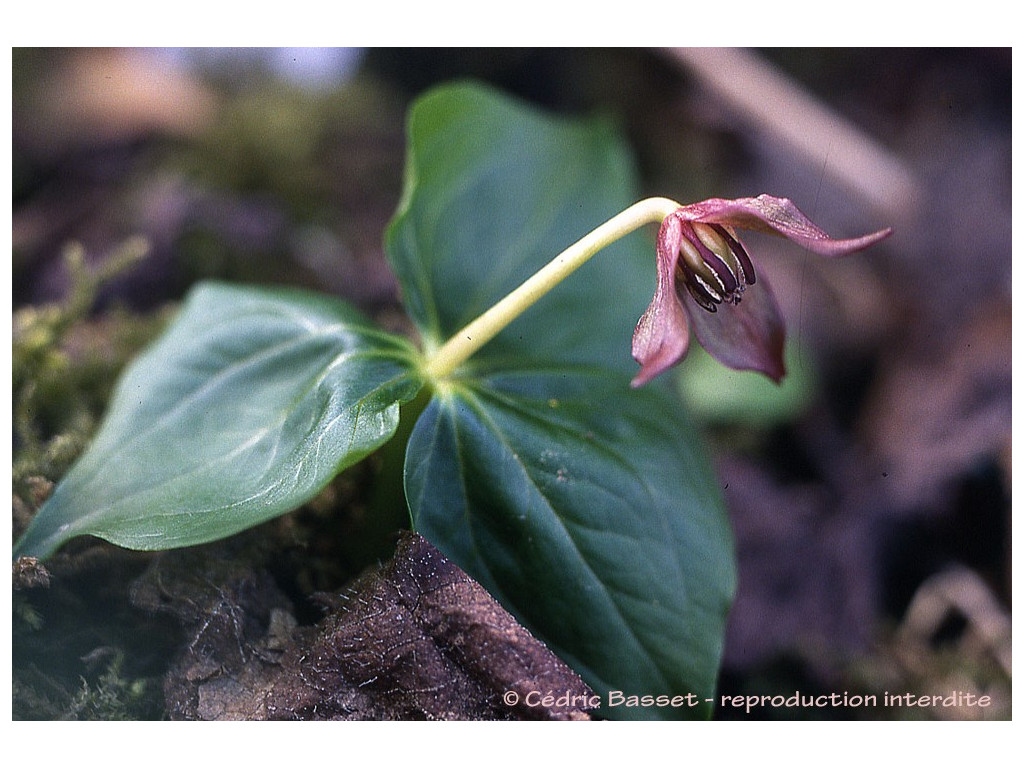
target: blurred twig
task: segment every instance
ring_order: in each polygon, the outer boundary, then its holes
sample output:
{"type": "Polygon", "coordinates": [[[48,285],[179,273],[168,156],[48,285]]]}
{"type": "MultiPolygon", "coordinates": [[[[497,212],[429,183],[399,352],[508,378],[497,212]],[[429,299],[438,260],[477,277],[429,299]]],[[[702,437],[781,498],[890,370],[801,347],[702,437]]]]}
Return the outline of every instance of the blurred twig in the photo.
{"type": "Polygon", "coordinates": [[[926,644],[952,613],[958,613],[967,621],[968,635],[979,647],[991,654],[1008,678],[1011,674],[1011,625],[1010,620],[988,587],[978,575],[967,568],[957,567],[932,576],[920,587],[907,611],[899,633],[899,638],[911,648],[918,648],[926,644]]]}
{"type": "Polygon", "coordinates": [[[756,129],[783,143],[814,164],[819,164],[827,151],[829,169],[849,189],[874,208],[893,218],[909,219],[914,216],[918,205],[919,185],[913,174],[904,164],[875,141],[752,52],[733,48],[673,48],[665,51],[671,58],[685,67],[700,83],[756,129]]]}

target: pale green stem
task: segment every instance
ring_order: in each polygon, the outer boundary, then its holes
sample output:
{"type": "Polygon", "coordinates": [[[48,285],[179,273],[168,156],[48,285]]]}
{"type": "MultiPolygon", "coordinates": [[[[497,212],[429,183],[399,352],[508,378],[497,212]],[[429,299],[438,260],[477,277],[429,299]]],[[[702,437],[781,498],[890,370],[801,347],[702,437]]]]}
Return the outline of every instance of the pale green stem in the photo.
{"type": "Polygon", "coordinates": [[[455,334],[426,361],[422,371],[435,382],[444,379],[521,314],[583,264],[598,251],[626,235],[647,224],[660,222],[668,215],[682,206],[678,203],[666,198],[647,198],[626,209],[595,229],[559,254],[551,261],[505,297],[455,334]]]}

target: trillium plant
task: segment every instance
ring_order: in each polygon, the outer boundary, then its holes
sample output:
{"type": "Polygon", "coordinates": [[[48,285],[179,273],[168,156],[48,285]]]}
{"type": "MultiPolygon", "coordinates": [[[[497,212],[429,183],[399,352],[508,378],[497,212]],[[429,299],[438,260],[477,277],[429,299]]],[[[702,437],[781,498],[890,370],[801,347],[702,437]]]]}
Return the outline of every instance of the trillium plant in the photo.
{"type": "Polygon", "coordinates": [[[569,121],[548,117],[474,84],[456,84],[427,93],[411,109],[405,190],[384,242],[415,337],[386,332],[340,299],[298,290],[205,283],[194,288],[170,328],[124,372],[95,440],[56,488],[15,546],[15,556],[47,558],[71,538],[87,534],[142,551],[192,546],[226,537],[302,506],[343,470],[386,446],[405,454],[401,479],[410,525],[480,583],[602,696],[683,697],[686,706],[604,708],[609,718],[692,718],[710,715],[735,577],[732,540],[722,498],[694,426],[664,373],[684,357],[692,334],[722,364],[782,379],[784,325],[770,287],[740,237],[741,229],[780,235],[819,254],[834,256],[862,249],[887,236],[888,230],[850,240],[832,240],[786,199],[766,196],[683,205],[666,198],[637,199],[629,151],[604,121],[569,121]],[[634,231],[660,224],[654,249],[634,231]]]}

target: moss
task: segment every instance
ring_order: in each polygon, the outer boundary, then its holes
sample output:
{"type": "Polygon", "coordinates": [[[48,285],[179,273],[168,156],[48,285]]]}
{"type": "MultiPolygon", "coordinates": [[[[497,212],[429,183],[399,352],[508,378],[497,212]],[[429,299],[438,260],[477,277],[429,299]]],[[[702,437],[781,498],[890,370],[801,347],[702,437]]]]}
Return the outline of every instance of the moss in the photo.
{"type": "MultiPolygon", "coordinates": [[[[72,277],[70,291],[61,303],[21,308],[13,316],[13,478],[12,523],[16,538],[57,482],[84,449],[97,426],[117,378],[127,363],[166,324],[167,312],[144,316],[117,308],[96,317],[90,314],[100,287],[143,257],[147,247],[141,240],[130,240],[96,268],[88,268],[82,247],[70,245],[64,255],[72,277]]],[[[86,547],[59,559],[53,572],[23,560],[14,564],[12,611],[14,719],[147,719],[161,716],[162,702],[158,672],[140,663],[128,674],[125,661],[140,638],[124,631],[127,584],[132,576],[131,569],[113,567],[110,582],[97,579],[86,547]]]]}
{"type": "Polygon", "coordinates": [[[120,651],[107,651],[108,661],[99,674],[91,678],[80,677],[77,688],[67,688],[58,680],[43,673],[38,668],[31,668],[16,675],[13,682],[14,709],[12,715],[14,720],[137,720],[157,716],[161,704],[160,683],[157,679],[132,677],[124,674],[124,654],[120,651]]]}
{"type": "Polygon", "coordinates": [[[14,314],[12,352],[13,382],[13,477],[15,494],[33,508],[40,504],[40,479],[57,480],[84,449],[97,424],[118,375],[130,357],[162,327],[167,318],[162,314],[146,318],[117,308],[99,318],[88,317],[100,287],[142,258],[148,246],[136,238],[126,243],[96,269],[87,268],[82,247],[73,244],[66,249],[65,258],[71,277],[71,288],[65,300],[57,304],[21,308],[14,314]]]}

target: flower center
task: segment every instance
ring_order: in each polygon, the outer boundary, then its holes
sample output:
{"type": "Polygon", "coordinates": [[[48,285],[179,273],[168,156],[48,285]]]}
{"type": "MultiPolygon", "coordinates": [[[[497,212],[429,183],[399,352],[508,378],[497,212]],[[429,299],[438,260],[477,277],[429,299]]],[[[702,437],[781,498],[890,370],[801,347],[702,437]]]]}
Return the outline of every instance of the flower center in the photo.
{"type": "Polygon", "coordinates": [[[718,305],[723,303],[738,304],[746,287],[757,282],[753,266],[742,244],[722,225],[697,222],[682,222],[683,236],[680,247],[680,259],[677,265],[677,290],[682,284],[697,303],[708,312],[716,312],[718,305]]]}

